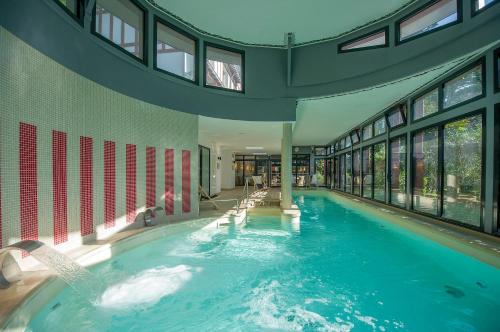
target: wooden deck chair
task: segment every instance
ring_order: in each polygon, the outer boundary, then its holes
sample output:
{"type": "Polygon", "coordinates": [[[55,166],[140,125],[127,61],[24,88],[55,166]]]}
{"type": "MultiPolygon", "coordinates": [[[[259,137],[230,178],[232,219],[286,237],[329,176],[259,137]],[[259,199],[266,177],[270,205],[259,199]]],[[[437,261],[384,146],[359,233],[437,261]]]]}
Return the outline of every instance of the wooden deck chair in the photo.
{"type": "Polygon", "coordinates": [[[200,184],[199,186],[199,201],[202,202],[204,198],[206,201],[207,202],[212,204],[216,210],[220,210],[218,206],[212,198],[206,192],[200,184]]]}

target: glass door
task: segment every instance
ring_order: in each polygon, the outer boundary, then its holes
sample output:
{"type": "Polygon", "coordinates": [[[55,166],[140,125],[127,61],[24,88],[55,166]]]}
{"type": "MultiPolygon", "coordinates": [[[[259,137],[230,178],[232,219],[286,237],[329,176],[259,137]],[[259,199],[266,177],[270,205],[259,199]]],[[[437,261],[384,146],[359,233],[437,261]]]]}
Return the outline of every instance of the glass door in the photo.
{"type": "Polygon", "coordinates": [[[281,159],[278,155],[277,159],[276,157],[271,159],[271,186],[276,187],[281,185],[281,159]]]}

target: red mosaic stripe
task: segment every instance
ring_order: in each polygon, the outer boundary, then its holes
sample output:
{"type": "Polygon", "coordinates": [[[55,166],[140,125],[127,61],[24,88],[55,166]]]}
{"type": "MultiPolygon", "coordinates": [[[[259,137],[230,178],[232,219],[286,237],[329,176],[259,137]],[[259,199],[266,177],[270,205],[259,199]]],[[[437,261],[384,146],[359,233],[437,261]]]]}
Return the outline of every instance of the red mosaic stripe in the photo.
{"type": "Polygon", "coordinates": [[[126,223],[132,223],[136,216],[136,145],[131,144],[127,144],[126,147],[126,223]]]}
{"type": "Polygon", "coordinates": [[[166,149],[165,152],[165,170],[164,168],[165,174],[165,211],[166,215],[174,215],[174,149],[166,149]]]}
{"type": "Polygon", "coordinates": [[[20,193],[20,209],[21,231],[21,240],[38,240],[38,203],[37,180],[37,127],[26,123],[20,123],[19,132],[19,159],[20,193]]]}
{"type": "Polygon", "coordinates": [[[146,147],[146,207],[154,207],[156,203],[156,152],[155,147],[146,147]]]}
{"type": "Polygon", "coordinates": [[[104,220],[105,228],[110,228],[115,226],[116,210],[115,212],[116,200],[116,165],[115,146],[115,142],[109,141],[105,141],[104,144],[104,220]]]}
{"type": "Polygon", "coordinates": [[[67,134],[59,131],[52,131],[52,178],[53,200],[53,221],[54,243],[55,245],[66,242],[68,239],[67,212],[67,134]]]}
{"type": "Polygon", "coordinates": [[[80,141],[80,228],[81,236],[91,235],[94,232],[93,227],[93,142],[92,138],[80,136],[80,141]]]}
{"type": "Polygon", "coordinates": [[[187,213],[191,212],[191,172],[190,174],[191,168],[191,152],[188,150],[183,150],[182,153],[182,207],[183,213],[187,213]]]}

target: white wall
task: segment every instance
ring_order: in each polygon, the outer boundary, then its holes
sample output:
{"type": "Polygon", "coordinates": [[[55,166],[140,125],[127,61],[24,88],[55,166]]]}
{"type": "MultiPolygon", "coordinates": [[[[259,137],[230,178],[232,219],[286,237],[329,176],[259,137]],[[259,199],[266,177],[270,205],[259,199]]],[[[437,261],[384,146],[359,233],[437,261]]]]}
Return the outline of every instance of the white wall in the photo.
{"type": "Polygon", "coordinates": [[[228,150],[222,150],[221,175],[221,189],[235,189],[235,178],[234,159],[234,155],[232,151],[228,150]]]}

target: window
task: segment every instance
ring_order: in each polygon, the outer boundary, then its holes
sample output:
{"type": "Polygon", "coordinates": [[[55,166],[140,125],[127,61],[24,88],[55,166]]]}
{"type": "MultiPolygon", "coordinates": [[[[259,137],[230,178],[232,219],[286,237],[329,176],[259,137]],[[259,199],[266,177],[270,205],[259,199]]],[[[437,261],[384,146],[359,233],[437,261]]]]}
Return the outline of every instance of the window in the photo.
{"type": "Polygon", "coordinates": [[[351,140],[349,136],[345,137],[345,148],[351,147],[352,143],[351,145],[351,140]]]}
{"type": "Polygon", "coordinates": [[[373,127],[371,123],[363,128],[363,139],[364,141],[369,139],[372,138],[373,134],[373,127]]]}
{"type": "Polygon", "coordinates": [[[498,0],[473,0],[474,4],[474,12],[478,12],[486,9],[495,4],[499,2],[498,0]]]}
{"type": "Polygon", "coordinates": [[[337,190],[338,189],[341,187],[339,186],[340,180],[339,161],[339,157],[337,155],[334,159],[334,186],[337,190]]]}
{"type": "Polygon", "coordinates": [[[430,214],[437,215],[438,211],[438,128],[430,128],[416,133],[413,138],[413,209],[430,214]]]}
{"type": "Polygon", "coordinates": [[[434,113],[438,112],[439,108],[439,104],[438,89],[435,89],[414,100],[413,105],[413,120],[417,120],[427,116],[434,113]]]}
{"type": "Polygon", "coordinates": [[[362,191],[363,197],[372,198],[373,171],[372,170],[372,146],[364,148],[362,154],[362,187],[363,187],[362,191]]]}
{"type": "Polygon", "coordinates": [[[385,166],[386,160],[386,152],[385,143],[380,143],[375,145],[374,146],[374,199],[382,201],[385,201],[385,180],[386,176],[385,174],[386,164],[385,166]]]}
{"type": "Polygon", "coordinates": [[[342,138],[340,142],[340,150],[344,149],[345,147],[345,138],[342,138]]]}
{"type": "Polygon", "coordinates": [[[361,165],[360,155],[360,151],[359,149],[353,152],[353,193],[356,195],[360,195],[360,191],[361,179],[360,169],[361,165]]]}
{"type": "Polygon", "coordinates": [[[481,96],[483,95],[482,74],[482,65],[480,64],[453,79],[445,83],[443,87],[443,107],[448,108],[462,103],[475,97],[481,96]]]}
{"type": "Polygon", "coordinates": [[[432,1],[431,4],[424,7],[404,18],[397,23],[398,31],[398,41],[401,42],[413,39],[418,36],[447,27],[459,21],[459,14],[457,0],[439,0],[437,1],[432,1]]]}
{"type": "Polygon", "coordinates": [[[345,167],[346,171],[345,186],[346,189],[345,190],[346,192],[351,193],[352,191],[352,158],[351,153],[346,153],[345,156],[345,167]]]}
{"type": "Polygon", "coordinates": [[[55,0],[58,4],[73,16],[73,18],[77,19],[78,21],[82,22],[84,15],[85,9],[83,0],[55,0]]]}
{"type": "Polygon", "coordinates": [[[327,154],[326,148],[324,147],[314,147],[314,152],[315,156],[326,156],[327,154]]]}
{"type": "Polygon", "coordinates": [[[444,126],[443,139],[444,137],[444,161],[443,217],[474,226],[479,227],[481,218],[482,166],[482,115],[475,116],[449,123],[444,126]]]}
{"type": "Polygon", "coordinates": [[[363,50],[388,46],[388,35],[387,31],[388,27],[383,29],[375,32],[372,32],[359,38],[343,43],[339,45],[339,53],[345,52],[363,50]]]}
{"type": "Polygon", "coordinates": [[[495,91],[498,92],[500,91],[500,49],[498,49],[495,53],[495,68],[494,74],[495,80],[494,78],[495,84],[495,91]]]}
{"type": "Polygon", "coordinates": [[[205,45],[205,86],[213,87],[236,91],[243,92],[244,88],[244,55],[242,51],[224,49],[206,44],[205,45]]]}
{"type": "Polygon", "coordinates": [[[196,81],[196,55],[197,43],[194,38],[191,37],[184,33],[179,32],[168,26],[164,22],[156,21],[156,47],[155,66],[156,68],[179,77],[192,81],[196,81]]]}
{"type": "Polygon", "coordinates": [[[406,139],[403,135],[401,137],[391,140],[390,146],[391,152],[390,168],[391,194],[391,203],[401,207],[405,207],[406,203],[406,139]]]}
{"type": "Polygon", "coordinates": [[[340,160],[339,171],[340,176],[339,187],[340,190],[345,191],[345,154],[344,154],[340,156],[340,160]]]}
{"type": "Polygon", "coordinates": [[[374,122],[374,136],[377,136],[382,134],[386,132],[386,124],[385,117],[383,117],[374,122]]]}
{"type": "Polygon", "coordinates": [[[320,186],[325,186],[326,171],[325,164],[325,159],[316,159],[315,162],[315,173],[317,181],[317,185],[320,186]]]}
{"type": "Polygon", "coordinates": [[[110,42],[126,52],[139,59],[144,60],[144,38],[145,12],[133,2],[126,0],[96,0],[94,23],[94,32],[99,36],[110,42]]]}
{"type": "Polygon", "coordinates": [[[353,145],[359,143],[359,134],[357,130],[356,130],[351,133],[351,137],[352,143],[353,145]]]}
{"type": "Polygon", "coordinates": [[[387,119],[390,127],[392,128],[400,126],[405,124],[405,121],[404,106],[400,106],[388,114],[387,119]]]}

